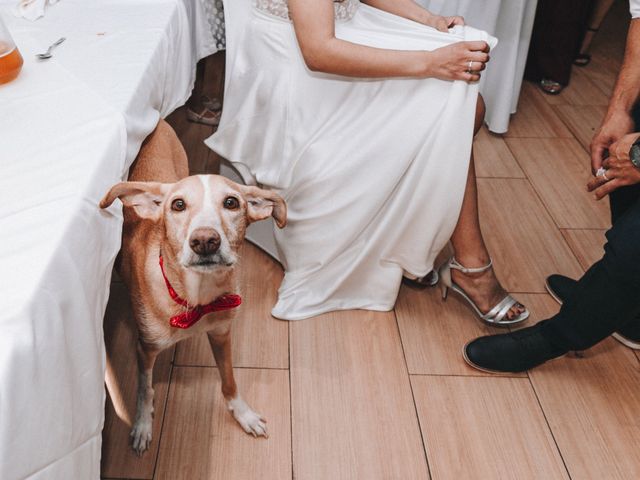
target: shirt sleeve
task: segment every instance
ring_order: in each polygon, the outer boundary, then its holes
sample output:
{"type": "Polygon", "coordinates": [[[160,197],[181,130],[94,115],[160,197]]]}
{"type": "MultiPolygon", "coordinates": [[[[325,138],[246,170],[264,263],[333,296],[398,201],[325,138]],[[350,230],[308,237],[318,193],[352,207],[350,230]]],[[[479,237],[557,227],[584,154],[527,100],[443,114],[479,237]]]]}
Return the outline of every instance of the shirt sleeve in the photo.
{"type": "Polygon", "coordinates": [[[632,18],[640,18],[640,0],[630,0],[630,10],[632,18]]]}

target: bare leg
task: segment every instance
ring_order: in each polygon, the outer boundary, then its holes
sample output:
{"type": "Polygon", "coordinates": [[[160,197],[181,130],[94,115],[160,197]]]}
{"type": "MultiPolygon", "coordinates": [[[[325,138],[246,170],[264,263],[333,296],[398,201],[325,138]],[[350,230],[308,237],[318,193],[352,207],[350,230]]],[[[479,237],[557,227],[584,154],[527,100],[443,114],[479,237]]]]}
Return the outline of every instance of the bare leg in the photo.
{"type": "MultiPolygon", "coordinates": [[[[463,203],[459,220],[451,239],[457,261],[466,267],[471,268],[479,267],[489,264],[490,256],[483,239],[479,222],[477,188],[474,161],[472,153],[463,203]]],[[[452,279],[467,293],[482,312],[486,313],[495,305],[504,298],[506,294],[495,275],[493,269],[477,274],[466,274],[456,270],[452,270],[452,279]]],[[[479,96],[476,113],[475,135],[483,125],[485,109],[483,98],[479,96]]],[[[507,318],[512,319],[524,310],[521,305],[516,305],[509,311],[507,318]]]]}
{"type": "Polygon", "coordinates": [[[591,44],[604,19],[613,5],[614,0],[597,0],[594,6],[588,22],[588,29],[584,37],[580,50],[580,54],[588,54],[590,50],[591,44]]]}
{"type": "Polygon", "coordinates": [[[268,437],[266,423],[262,416],[251,409],[241,397],[238,393],[233,373],[231,354],[231,343],[230,332],[221,335],[217,335],[212,332],[208,332],[208,338],[220,373],[222,386],[222,392],[227,402],[227,406],[236,420],[246,432],[251,434],[255,437],[260,436],[268,437]]]}
{"type": "MultiPolygon", "coordinates": [[[[469,267],[486,265],[489,261],[490,257],[484,242],[480,228],[479,220],[477,190],[474,158],[472,152],[470,163],[465,192],[460,217],[455,229],[451,240],[455,251],[457,260],[464,265],[469,267]]],[[[479,96],[476,112],[476,117],[474,129],[474,137],[480,129],[484,120],[485,108],[483,98],[479,96]]]]}
{"type": "Polygon", "coordinates": [[[136,414],[135,420],[130,435],[132,438],[132,447],[139,456],[148,449],[152,439],[153,414],[154,410],[153,406],[154,394],[152,379],[153,367],[159,351],[139,340],[137,346],[138,374],[138,384],[136,414]]]}
{"type": "Polygon", "coordinates": [[[203,95],[204,89],[205,69],[207,58],[199,60],[196,69],[196,77],[193,91],[191,97],[186,101],[187,111],[187,117],[189,121],[214,126],[218,124],[220,119],[220,111],[215,112],[208,108],[207,98],[203,95]]]}
{"type": "Polygon", "coordinates": [[[205,66],[206,59],[202,59],[197,63],[196,70],[196,76],[194,86],[191,97],[186,102],[187,107],[197,112],[202,106],[200,103],[200,99],[202,95],[204,90],[204,86],[205,66]]]}

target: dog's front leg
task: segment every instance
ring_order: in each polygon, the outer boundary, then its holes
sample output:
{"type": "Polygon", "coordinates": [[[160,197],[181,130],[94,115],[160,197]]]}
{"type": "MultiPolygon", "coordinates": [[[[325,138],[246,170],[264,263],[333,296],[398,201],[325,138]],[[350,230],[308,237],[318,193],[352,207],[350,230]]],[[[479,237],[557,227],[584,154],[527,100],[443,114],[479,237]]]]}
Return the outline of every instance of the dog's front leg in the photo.
{"type": "Polygon", "coordinates": [[[260,436],[268,437],[266,425],[266,420],[259,414],[253,411],[238,393],[233,372],[231,353],[231,339],[230,332],[222,334],[216,334],[212,332],[208,332],[209,341],[220,373],[222,386],[222,392],[227,402],[227,407],[232,413],[234,417],[244,430],[255,437],[260,436]]]}
{"type": "Polygon", "coordinates": [[[138,456],[148,449],[152,438],[153,414],[154,410],[153,406],[154,394],[152,379],[153,367],[158,354],[159,350],[148,345],[139,339],[137,346],[138,376],[137,404],[135,421],[130,434],[132,438],[132,447],[138,456]]]}

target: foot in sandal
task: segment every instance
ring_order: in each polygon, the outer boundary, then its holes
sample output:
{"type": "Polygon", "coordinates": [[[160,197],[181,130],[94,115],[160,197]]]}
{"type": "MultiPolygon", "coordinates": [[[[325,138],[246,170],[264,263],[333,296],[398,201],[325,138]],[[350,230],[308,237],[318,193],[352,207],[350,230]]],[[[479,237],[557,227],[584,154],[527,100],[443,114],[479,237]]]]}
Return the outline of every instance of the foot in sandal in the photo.
{"type": "Polygon", "coordinates": [[[574,60],[574,65],[582,67],[587,66],[591,61],[591,55],[587,53],[579,53],[574,60]]]}
{"type": "Polygon", "coordinates": [[[202,94],[198,103],[191,98],[187,104],[187,119],[191,122],[198,123],[210,126],[215,126],[219,125],[221,115],[222,105],[221,101],[216,98],[212,99],[202,94]]]}
{"type": "Polygon", "coordinates": [[[202,96],[201,101],[202,105],[206,108],[214,112],[218,112],[222,110],[222,105],[221,101],[217,98],[213,98],[213,99],[206,96],[202,96]]]}
{"type": "Polygon", "coordinates": [[[557,95],[561,93],[564,87],[560,83],[550,79],[542,79],[539,83],[540,89],[545,93],[551,95],[557,95]]]}
{"type": "Polygon", "coordinates": [[[198,111],[187,108],[187,117],[188,121],[202,124],[210,126],[215,126],[219,125],[221,114],[221,112],[216,112],[212,111],[205,107],[198,111]]]}
{"type": "Polygon", "coordinates": [[[483,322],[497,326],[508,326],[523,322],[529,317],[529,311],[503,289],[494,273],[491,260],[486,265],[465,267],[453,257],[440,268],[440,274],[443,296],[445,300],[450,289],[459,295],[483,322]]]}

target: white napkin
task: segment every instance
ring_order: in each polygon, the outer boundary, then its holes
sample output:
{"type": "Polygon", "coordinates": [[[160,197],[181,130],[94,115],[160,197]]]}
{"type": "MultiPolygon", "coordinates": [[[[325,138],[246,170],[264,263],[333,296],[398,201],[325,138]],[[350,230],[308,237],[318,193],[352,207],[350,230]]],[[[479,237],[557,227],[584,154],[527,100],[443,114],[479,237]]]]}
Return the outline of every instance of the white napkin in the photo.
{"type": "Polygon", "coordinates": [[[16,15],[27,19],[32,21],[36,20],[41,17],[45,15],[45,10],[48,5],[52,5],[58,2],[60,0],[19,0],[16,11],[16,15]]]}

